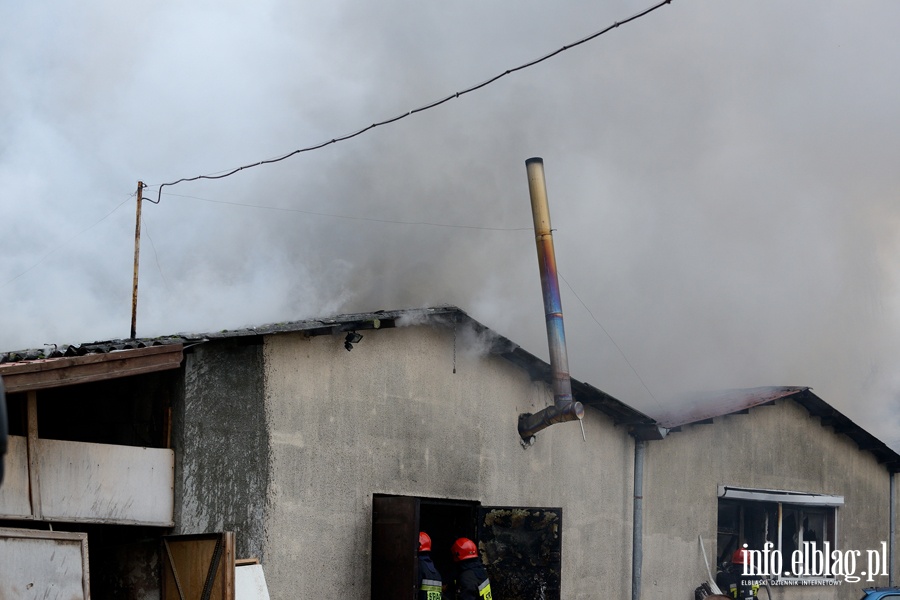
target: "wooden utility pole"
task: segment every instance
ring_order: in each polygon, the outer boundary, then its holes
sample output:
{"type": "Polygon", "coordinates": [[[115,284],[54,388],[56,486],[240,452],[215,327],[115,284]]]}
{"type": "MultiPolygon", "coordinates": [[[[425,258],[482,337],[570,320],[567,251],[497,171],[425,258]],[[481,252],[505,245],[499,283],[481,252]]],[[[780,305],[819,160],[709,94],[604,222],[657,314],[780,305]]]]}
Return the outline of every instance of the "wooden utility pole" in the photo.
{"type": "Polygon", "coordinates": [[[135,237],[134,263],[133,286],[132,309],[131,320],[130,339],[136,339],[136,321],[137,311],[138,289],[139,256],[140,248],[141,209],[142,201],[142,191],[145,186],[141,181],[138,180],[136,198],[137,196],[135,237]]]}

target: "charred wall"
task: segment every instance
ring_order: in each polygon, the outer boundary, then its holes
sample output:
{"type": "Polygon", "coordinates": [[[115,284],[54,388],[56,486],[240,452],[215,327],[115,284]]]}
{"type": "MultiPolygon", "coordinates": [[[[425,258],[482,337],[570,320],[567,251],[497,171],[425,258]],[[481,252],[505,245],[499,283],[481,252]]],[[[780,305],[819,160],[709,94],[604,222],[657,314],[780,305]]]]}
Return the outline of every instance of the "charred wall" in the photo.
{"type": "Polygon", "coordinates": [[[208,533],[226,530],[235,532],[237,557],[263,557],[264,519],[269,480],[268,471],[269,439],[266,429],[262,350],[257,338],[239,338],[196,345],[185,357],[184,390],[173,411],[173,443],[176,453],[175,534],[208,533]]]}

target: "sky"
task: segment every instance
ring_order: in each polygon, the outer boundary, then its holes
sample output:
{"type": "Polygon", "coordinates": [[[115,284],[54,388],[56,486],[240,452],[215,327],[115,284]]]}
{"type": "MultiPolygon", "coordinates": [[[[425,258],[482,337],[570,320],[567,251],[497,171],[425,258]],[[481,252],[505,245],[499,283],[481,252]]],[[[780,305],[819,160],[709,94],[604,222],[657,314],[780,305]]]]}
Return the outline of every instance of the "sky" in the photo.
{"type": "Polygon", "coordinates": [[[634,0],[417,3],[361,0],[87,2],[0,3],[0,351],[126,338],[130,331],[137,184],[144,181],[137,332],[139,337],[220,330],[346,313],[451,304],[546,360],[547,344],[525,166],[529,157],[543,157],[572,374],[650,415],[668,412],[695,392],[772,385],[805,386],[895,448],[900,448],[900,118],[900,3],[893,0],[830,1],[826,0],[679,0],[572,49],[461,97],[339,143],[219,179],[161,185],[194,176],[217,174],[334,139],[461,91],[604,29],[656,4],[634,0]]]}

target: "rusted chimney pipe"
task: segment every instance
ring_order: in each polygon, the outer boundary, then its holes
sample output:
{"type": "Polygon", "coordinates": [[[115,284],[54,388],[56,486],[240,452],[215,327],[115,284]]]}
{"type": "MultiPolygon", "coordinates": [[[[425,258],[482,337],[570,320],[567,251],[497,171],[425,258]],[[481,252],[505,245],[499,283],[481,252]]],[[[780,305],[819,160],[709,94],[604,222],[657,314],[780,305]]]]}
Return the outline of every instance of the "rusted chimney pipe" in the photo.
{"type": "Polygon", "coordinates": [[[524,442],[532,442],[535,434],[555,423],[582,419],[584,414],[583,404],[573,400],[568,364],[560,294],[542,158],[529,158],[526,163],[544,305],[553,383],[554,405],[547,407],[535,414],[527,413],[520,414],[518,426],[520,436],[524,442]]]}

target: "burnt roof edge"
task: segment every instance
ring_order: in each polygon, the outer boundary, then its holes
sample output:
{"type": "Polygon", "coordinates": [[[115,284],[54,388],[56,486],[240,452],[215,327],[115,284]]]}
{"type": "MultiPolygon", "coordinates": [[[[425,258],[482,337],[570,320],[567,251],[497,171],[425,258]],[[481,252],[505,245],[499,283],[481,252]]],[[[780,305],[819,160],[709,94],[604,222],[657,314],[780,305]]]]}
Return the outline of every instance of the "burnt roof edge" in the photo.
{"type": "Polygon", "coordinates": [[[876,458],[889,472],[894,473],[900,472],[900,455],[879,439],[860,426],[812,392],[811,388],[806,388],[792,396],[811,416],[818,417],[823,427],[831,427],[836,434],[843,435],[854,441],[859,449],[873,454],[876,458]]]}
{"type": "MultiPolygon", "coordinates": [[[[661,439],[665,432],[654,419],[595,387],[572,377],[571,382],[574,399],[603,413],[612,419],[615,425],[627,426],[631,434],[640,439],[661,439]]],[[[517,345],[509,339],[479,322],[463,311],[459,309],[459,322],[464,321],[482,335],[487,335],[491,337],[490,351],[527,372],[532,380],[539,381],[552,385],[552,370],[550,364],[517,345]]]]}
{"type": "MultiPolygon", "coordinates": [[[[490,341],[489,352],[499,356],[526,371],[533,380],[539,380],[552,385],[552,375],[549,363],[528,352],[509,339],[473,318],[460,308],[452,305],[403,309],[343,314],[330,317],[273,323],[259,326],[203,333],[181,333],[153,338],[117,339],[73,345],[53,346],[53,351],[41,350],[22,350],[0,354],[0,363],[65,356],[108,353],[117,350],[183,343],[185,351],[194,345],[213,341],[292,333],[302,333],[309,336],[333,335],[345,332],[390,328],[423,324],[451,327],[465,323],[490,341]]],[[[602,412],[612,419],[615,424],[629,427],[630,433],[639,439],[660,439],[660,432],[665,432],[654,419],[593,386],[573,378],[572,386],[575,399],[602,412]]]]}
{"type": "Polygon", "coordinates": [[[691,419],[659,420],[668,430],[674,432],[683,431],[682,426],[710,423],[717,417],[733,415],[747,414],[750,408],[774,404],[778,399],[790,399],[801,405],[811,416],[819,418],[821,426],[831,428],[836,435],[842,435],[851,439],[861,451],[869,452],[891,473],[900,472],[900,455],[879,439],[854,422],[838,410],[819,397],[808,387],[774,387],[761,389],[772,390],[772,393],[760,394],[754,399],[739,406],[733,406],[726,410],[710,409],[699,414],[695,413],[691,419]]]}

